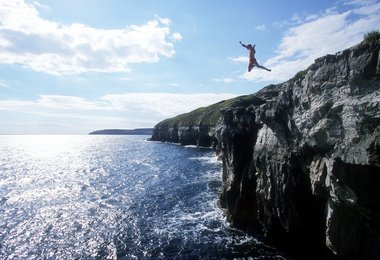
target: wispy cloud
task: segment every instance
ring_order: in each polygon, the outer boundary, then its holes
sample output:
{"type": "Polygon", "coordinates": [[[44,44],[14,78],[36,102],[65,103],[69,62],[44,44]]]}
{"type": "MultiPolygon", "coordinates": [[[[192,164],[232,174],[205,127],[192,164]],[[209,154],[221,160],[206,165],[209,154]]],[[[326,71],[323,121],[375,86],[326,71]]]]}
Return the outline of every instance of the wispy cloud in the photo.
{"type": "Polygon", "coordinates": [[[237,63],[247,63],[248,61],[248,57],[246,56],[241,56],[237,57],[229,57],[230,60],[237,63]]]}
{"type": "Polygon", "coordinates": [[[312,14],[307,12],[295,13],[288,19],[281,21],[276,21],[272,24],[276,27],[285,28],[292,27],[305,23],[318,19],[324,16],[337,13],[337,7],[334,7],[323,10],[322,10],[317,13],[312,14]]]}
{"type": "Polygon", "coordinates": [[[37,100],[14,100],[10,99],[4,100],[0,100],[0,110],[6,110],[30,113],[36,112],[49,111],[62,111],[77,110],[75,111],[84,110],[98,110],[105,109],[110,110],[109,104],[105,104],[98,101],[90,101],[85,99],[81,97],[72,96],[50,95],[40,95],[37,100]]]}
{"type": "Polygon", "coordinates": [[[196,93],[190,94],[168,93],[130,93],[126,94],[113,94],[104,96],[98,99],[102,102],[109,103],[111,108],[126,111],[145,111],[149,113],[155,113],[167,117],[190,111],[200,107],[210,105],[219,101],[236,97],[236,94],[224,93],[196,93]]]}
{"type": "Polygon", "coordinates": [[[171,20],[168,18],[162,18],[158,15],[155,15],[155,18],[163,24],[167,26],[169,26],[171,24],[171,20]]]}
{"type": "Polygon", "coordinates": [[[230,78],[225,78],[221,79],[213,79],[214,82],[229,83],[231,83],[235,81],[234,79],[230,78]]]}
{"type": "Polygon", "coordinates": [[[266,28],[266,26],[262,24],[261,25],[257,25],[255,28],[255,30],[260,31],[264,31],[266,28]]]}
{"type": "Polygon", "coordinates": [[[45,9],[48,10],[51,8],[49,6],[42,4],[41,3],[37,1],[33,1],[33,5],[39,8],[45,9]]]}
{"type": "Polygon", "coordinates": [[[173,43],[182,39],[181,33],[170,33],[170,19],[157,16],[152,20],[140,25],[133,25],[118,29],[100,29],[77,23],[71,24],[63,24],[41,18],[36,7],[44,7],[37,2],[29,4],[22,0],[14,0],[10,1],[0,0],[0,64],[17,64],[33,70],[57,75],[62,74],[74,74],[92,71],[97,72],[128,72],[130,63],[157,62],[162,57],[172,57],[175,53],[173,43]]]}
{"type": "Polygon", "coordinates": [[[342,0],[343,4],[348,5],[370,5],[377,2],[377,0],[342,0]]]}
{"type": "Polygon", "coordinates": [[[363,4],[362,1],[354,1],[356,5],[353,9],[344,12],[340,12],[330,9],[326,10],[320,15],[309,15],[301,16],[297,15],[292,18],[297,25],[290,26],[285,33],[276,51],[276,55],[265,62],[263,65],[272,69],[272,73],[260,70],[253,70],[252,72],[243,74],[241,77],[248,80],[260,82],[261,81],[283,81],[292,77],[299,71],[307,68],[316,58],[342,50],[360,42],[364,34],[370,30],[379,29],[380,19],[380,3],[363,4]]]}
{"type": "Polygon", "coordinates": [[[7,83],[6,83],[2,81],[0,81],[0,88],[4,88],[8,87],[7,83]]]}
{"type": "MultiPolygon", "coordinates": [[[[124,94],[111,94],[92,99],[75,96],[49,95],[40,95],[36,100],[0,100],[0,110],[39,114],[54,116],[76,117],[79,115],[86,115],[91,114],[95,116],[109,113],[113,115],[123,114],[127,118],[132,118],[143,113],[147,115],[157,115],[162,118],[175,115],[193,110],[200,107],[205,106],[230,98],[236,97],[236,94],[224,93],[200,93],[188,94],[166,93],[128,93],[124,94]]],[[[146,118],[152,118],[152,116],[146,116],[146,118]]]]}
{"type": "Polygon", "coordinates": [[[87,133],[96,129],[113,128],[125,128],[152,127],[160,121],[164,119],[224,100],[236,97],[236,94],[224,93],[196,93],[190,94],[168,93],[122,93],[120,94],[112,94],[91,98],[76,96],[50,95],[41,95],[34,99],[6,99],[0,100],[0,114],[5,112],[8,116],[12,116],[13,119],[9,121],[5,120],[1,126],[0,133],[25,134],[30,134],[34,133],[43,134],[71,133],[75,134],[82,133],[87,133]]]}
{"type": "Polygon", "coordinates": [[[183,39],[182,35],[179,33],[173,33],[171,36],[172,40],[175,41],[179,41],[183,39]]]}

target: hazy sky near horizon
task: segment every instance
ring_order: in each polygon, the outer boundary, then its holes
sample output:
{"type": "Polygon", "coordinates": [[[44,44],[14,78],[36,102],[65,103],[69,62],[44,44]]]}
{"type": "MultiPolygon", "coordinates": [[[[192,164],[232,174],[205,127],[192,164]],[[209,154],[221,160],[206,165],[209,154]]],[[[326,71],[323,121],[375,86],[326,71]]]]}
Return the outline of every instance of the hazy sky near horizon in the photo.
{"type": "Polygon", "coordinates": [[[270,0],[263,1],[249,0],[228,1],[224,0],[64,0],[0,0],[0,134],[85,134],[94,130],[109,128],[128,128],[151,127],[163,119],[239,95],[254,93],[266,85],[285,81],[310,65],[318,57],[337,52],[360,42],[366,32],[380,29],[380,2],[371,0],[327,0],[315,1],[293,0],[282,1],[270,0]],[[239,41],[256,44],[256,57],[259,63],[271,68],[272,73],[255,68],[247,73],[247,51],[239,45],[239,41]]]}

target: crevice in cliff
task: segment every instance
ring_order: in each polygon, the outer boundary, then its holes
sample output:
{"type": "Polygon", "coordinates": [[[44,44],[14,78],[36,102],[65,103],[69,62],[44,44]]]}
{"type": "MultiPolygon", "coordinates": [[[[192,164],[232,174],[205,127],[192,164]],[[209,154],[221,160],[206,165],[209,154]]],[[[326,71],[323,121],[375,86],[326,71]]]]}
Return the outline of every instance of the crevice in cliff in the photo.
{"type": "MultiPolygon", "coordinates": [[[[256,228],[257,224],[256,214],[257,208],[255,197],[256,183],[256,179],[251,169],[254,168],[252,155],[254,143],[256,142],[257,130],[253,130],[253,132],[247,131],[233,135],[229,143],[225,146],[228,151],[229,157],[231,160],[232,170],[234,173],[234,179],[230,186],[224,188],[224,191],[221,196],[221,205],[228,209],[230,221],[236,226],[243,229],[247,229],[256,228]]],[[[231,174],[226,172],[224,175],[231,174]]],[[[227,166],[223,168],[229,168],[227,166]]]]}
{"type": "MultiPolygon", "coordinates": [[[[375,46],[371,46],[372,49],[374,49],[372,53],[371,52],[371,57],[370,62],[366,64],[366,65],[363,69],[363,78],[366,79],[371,79],[376,76],[377,72],[377,69],[379,65],[378,63],[379,61],[379,52],[380,50],[377,48],[376,50],[375,46]]],[[[377,76],[379,76],[378,74],[377,76]]]]}
{"type": "MultiPolygon", "coordinates": [[[[290,155],[287,171],[289,174],[284,195],[286,203],[291,203],[292,207],[286,217],[289,222],[288,227],[284,234],[280,235],[279,239],[277,240],[279,245],[291,250],[293,256],[297,259],[302,259],[306,256],[310,259],[338,259],[331,251],[326,248],[326,223],[327,197],[313,195],[308,168],[305,172],[304,164],[308,164],[309,158],[297,155],[290,155]],[[306,242],[304,238],[308,238],[306,242]]],[[[282,222],[282,231],[284,226],[282,222]]],[[[274,227],[280,229],[281,231],[281,227],[274,227]]],[[[279,234],[275,234],[274,237],[279,234]]]]}

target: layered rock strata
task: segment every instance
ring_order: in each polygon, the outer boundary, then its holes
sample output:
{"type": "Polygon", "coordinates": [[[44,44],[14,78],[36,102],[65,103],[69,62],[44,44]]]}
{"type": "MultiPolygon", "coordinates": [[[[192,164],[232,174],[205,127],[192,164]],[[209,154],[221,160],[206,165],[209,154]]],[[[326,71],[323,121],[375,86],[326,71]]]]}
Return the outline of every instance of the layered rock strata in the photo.
{"type": "Polygon", "coordinates": [[[362,43],[338,53],[319,58],[307,69],[285,83],[269,86],[254,94],[229,101],[225,101],[201,110],[161,122],[154,129],[152,139],[156,140],[212,147],[219,153],[223,163],[223,189],[220,201],[232,224],[240,228],[264,234],[295,258],[329,258],[340,257],[352,259],[380,259],[380,60],[378,43],[362,43]]]}

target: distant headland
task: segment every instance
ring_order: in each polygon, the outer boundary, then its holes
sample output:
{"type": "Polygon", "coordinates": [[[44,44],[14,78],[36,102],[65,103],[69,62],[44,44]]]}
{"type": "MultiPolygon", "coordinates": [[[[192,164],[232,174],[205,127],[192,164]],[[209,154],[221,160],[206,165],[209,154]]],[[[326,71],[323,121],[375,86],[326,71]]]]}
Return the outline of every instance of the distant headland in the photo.
{"type": "Polygon", "coordinates": [[[97,130],[89,133],[89,135],[152,135],[153,131],[153,129],[151,128],[139,128],[137,129],[111,129],[97,130]]]}

